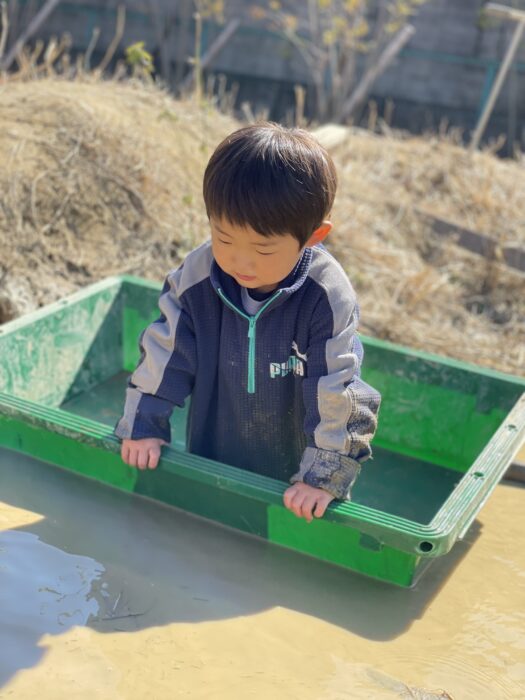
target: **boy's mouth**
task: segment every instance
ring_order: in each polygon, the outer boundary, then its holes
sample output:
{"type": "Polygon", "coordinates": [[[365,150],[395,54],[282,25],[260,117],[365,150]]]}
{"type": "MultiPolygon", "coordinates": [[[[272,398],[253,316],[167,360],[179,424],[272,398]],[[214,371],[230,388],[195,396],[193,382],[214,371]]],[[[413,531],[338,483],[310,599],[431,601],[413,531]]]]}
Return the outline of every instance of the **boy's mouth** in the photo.
{"type": "Polygon", "coordinates": [[[238,279],[249,282],[253,281],[257,278],[254,276],[248,276],[235,273],[235,275],[238,279]]]}

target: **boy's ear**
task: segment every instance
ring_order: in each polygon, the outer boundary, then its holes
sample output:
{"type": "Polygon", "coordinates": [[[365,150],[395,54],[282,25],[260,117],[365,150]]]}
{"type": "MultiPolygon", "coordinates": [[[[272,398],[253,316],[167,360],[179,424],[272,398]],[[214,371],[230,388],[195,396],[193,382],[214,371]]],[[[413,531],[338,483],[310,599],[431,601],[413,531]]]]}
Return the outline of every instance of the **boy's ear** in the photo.
{"type": "Polygon", "coordinates": [[[325,220],[312,234],[306,243],[304,247],[312,247],[324,240],[331,230],[332,228],[332,222],[325,220]]]}

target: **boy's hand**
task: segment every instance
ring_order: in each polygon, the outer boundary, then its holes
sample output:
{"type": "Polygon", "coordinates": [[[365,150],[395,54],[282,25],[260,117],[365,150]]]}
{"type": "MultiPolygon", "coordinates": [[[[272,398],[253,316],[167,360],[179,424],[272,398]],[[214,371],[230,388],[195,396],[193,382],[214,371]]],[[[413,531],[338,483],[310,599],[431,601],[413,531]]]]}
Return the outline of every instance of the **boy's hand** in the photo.
{"type": "Polygon", "coordinates": [[[168,443],[158,438],[146,438],[137,440],[123,439],[121,449],[121,456],[124,462],[133,467],[137,467],[143,470],[148,468],[153,469],[157,467],[161,452],[161,446],[168,443]]]}
{"type": "Polygon", "coordinates": [[[328,505],[335,498],[329,493],[321,489],[310,486],[302,482],[297,482],[285,491],[283,498],[285,506],[290,510],[298,517],[303,517],[310,523],[314,516],[318,518],[323,516],[328,505]]]}

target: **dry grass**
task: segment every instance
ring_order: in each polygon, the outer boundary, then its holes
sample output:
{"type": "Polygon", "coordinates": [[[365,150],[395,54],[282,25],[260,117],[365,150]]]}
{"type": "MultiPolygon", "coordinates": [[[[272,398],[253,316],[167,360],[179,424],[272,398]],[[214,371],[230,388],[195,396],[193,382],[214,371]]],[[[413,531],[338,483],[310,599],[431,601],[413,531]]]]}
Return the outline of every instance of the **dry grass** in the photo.
{"type": "Polygon", "coordinates": [[[27,82],[9,82],[0,87],[0,159],[4,166],[0,173],[0,242],[3,254],[0,260],[0,313],[6,319],[55,299],[103,276],[126,272],[156,279],[177,263],[194,244],[207,236],[207,220],[201,202],[201,184],[205,165],[216,143],[237,126],[235,121],[210,109],[201,109],[190,101],[175,102],[159,88],[142,84],[86,79],[72,82],[51,78],[27,82]]]}
{"type": "MultiPolygon", "coordinates": [[[[239,125],[233,119],[189,100],[177,102],[157,87],[136,82],[100,81],[88,75],[74,81],[51,77],[31,81],[9,80],[0,86],[0,209],[0,322],[48,302],[104,276],[126,272],[160,280],[196,244],[209,234],[200,191],[205,164],[218,141],[239,125]]],[[[383,137],[354,129],[347,142],[333,149],[340,176],[331,246],[348,271],[361,299],[363,332],[410,346],[521,374],[525,365],[525,276],[434,237],[413,207],[418,207],[460,224],[498,237],[501,242],[525,243],[523,164],[500,160],[488,153],[471,155],[447,140],[383,137]]]]}
{"type": "Polygon", "coordinates": [[[335,227],[331,245],[347,270],[361,298],[363,332],[409,346],[519,374],[525,374],[525,275],[500,263],[469,252],[433,233],[427,220],[418,214],[419,209],[494,237],[498,242],[525,247],[525,169],[521,163],[500,160],[488,152],[471,154],[459,146],[444,139],[384,137],[352,129],[346,141],[332,150],[340,175],[340,185],[333,216],[335,227]]]}

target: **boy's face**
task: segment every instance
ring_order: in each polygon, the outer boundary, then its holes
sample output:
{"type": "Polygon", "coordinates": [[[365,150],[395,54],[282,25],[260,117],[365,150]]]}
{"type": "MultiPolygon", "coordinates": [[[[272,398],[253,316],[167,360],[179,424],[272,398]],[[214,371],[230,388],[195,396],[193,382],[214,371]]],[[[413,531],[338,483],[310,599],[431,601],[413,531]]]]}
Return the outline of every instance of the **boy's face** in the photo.
{"type": "Polygon", "coordinates": [[[243,227],[233,225],[226,221],[210,218],[213,255],[220,268],[235,279],[241,286],[262,292],[271,292],[292,271],[300,257],[304,248],[300,247],[299,242],[290,234],[266,237],[259,234],[249,226],[243,227]]]}

